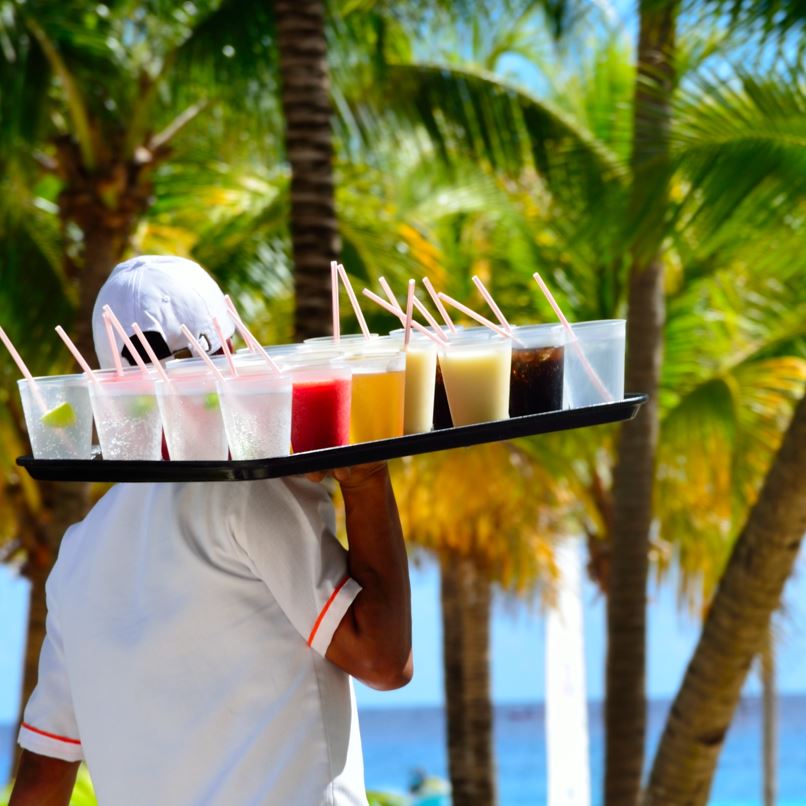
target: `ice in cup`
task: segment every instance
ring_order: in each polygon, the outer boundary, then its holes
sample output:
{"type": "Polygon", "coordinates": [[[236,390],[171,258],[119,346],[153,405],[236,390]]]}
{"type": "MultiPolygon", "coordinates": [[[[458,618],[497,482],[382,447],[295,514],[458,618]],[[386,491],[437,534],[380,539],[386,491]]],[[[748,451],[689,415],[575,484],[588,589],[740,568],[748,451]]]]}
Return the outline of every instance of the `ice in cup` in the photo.
{"type": "Polygon", "coordinates": [[[508,418],[512,344],[511,339],[498,336],[487,336],[483,334],[470,334],[454,338],[439,350],[439,360],[454,427],[508,418]]]}
{"type": "Polygon", "coordinates": [[[562,409],[563,393],[565,331],[561,325],[533,325],[513,328],[513,336],[509,413],[510,417],[515,417],[562,409]]]}
{"type": "Polygon", "coordinates": [[[92,448],[92,411],[87,387],[88,381],[84,374],[63,375],[38,377],[31,381],[23,378],[17,381],[33,455],[35,459],[90,459],[92,448]]]}
{"type": "Polygon", "coordinates": [[[216,376],[208,370],[191,373],[170,375],[168,381],[159,380],[154,384],[169,454],[171,460],[206,460],[223,461],[228,458],[227,440],[220,405],[220,399],[216,383],[216,376]]]}
{"type": "Polygon", "coordinates": [[[248,460],[289,455],[291,443],[292,384],[289,377],[268,371],[225,377],[216,381],[227,440],[232,460],[248,460]]]}
{"type": "Polygon", "coordinates": [[[126,370],[121,376],[115,370],[103,370],[92,373],[94,379],[88,386],[92,408],[103,458],[107,460],[161,460],[162,424],[154,387],[156,371],[144,373],[138,368],[126,370]]]}
{"type": "Polygon", "coordinates": [[[352,389],[352,372],[350,366],[338,357],[334,358],[332,354],[316,357],[301,355],[290,358],[283,365],[284,370],[291,378],[293,386],[291,440],[292,448],[295,453],[349,444],[352,389]]]}
{"type": "Polygon", "coordinates": [[[624,395],[625,335],[625,320],[616,319],[582,322],[573,324],[572,329],[578,341],[575,345],[569,337],[566,345],[564,383],[564,408],[575,408],[622,400],[624,395]]]}
{"type": "Polygon", "coordinates": [[[350,423],[350,441],[354,443],[398,437],[403,435],[404,414],[406,354],[396,339],[373,348],[366,346],[362,352],[346,357],[352,372],[352,393],[350,423]]]}

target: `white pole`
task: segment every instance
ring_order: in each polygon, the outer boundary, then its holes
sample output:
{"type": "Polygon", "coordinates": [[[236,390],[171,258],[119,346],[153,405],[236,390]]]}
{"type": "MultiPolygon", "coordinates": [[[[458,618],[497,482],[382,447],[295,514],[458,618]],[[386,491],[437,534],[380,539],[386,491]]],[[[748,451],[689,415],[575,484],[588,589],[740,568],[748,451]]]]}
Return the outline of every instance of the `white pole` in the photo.
{"type": "Polygon", "coordinates": [[[548,785],[548,806],[590,806],[591,798],[588,744],[587,695],[585,677],[584,632],[582,597],[582,565],[579,541],[569,539],[560,544],[555,551],[560,574],[559,588],[556,607],[548,612],[546,636],[546,742],[548,785]]]}

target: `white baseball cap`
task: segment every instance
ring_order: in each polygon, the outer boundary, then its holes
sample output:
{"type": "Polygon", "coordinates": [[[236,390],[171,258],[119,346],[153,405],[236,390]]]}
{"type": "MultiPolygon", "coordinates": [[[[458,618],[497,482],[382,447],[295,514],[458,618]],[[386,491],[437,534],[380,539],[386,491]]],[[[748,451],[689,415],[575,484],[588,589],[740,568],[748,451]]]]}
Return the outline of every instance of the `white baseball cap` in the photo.
{"type": "Polygon", "coordinates": [[[217,318],[226,339],[234,333],[234,324],[226,306],[223,293],[213,278],[198,264],[185,258],[170,256],[142,255],[118,264],[102,287],[96,299],[92,316],[92,329],[95,349],[101,368],[114,367],[114,356],[108,340],[103,318],[103,307],[108,304],[129,335],[133,336],[132,323],[137,323],[146,334],[154,333],[163,339],[170,355],[189,347],[188,341],[182,332],[181,325],[185,324],[210,355],[222,348],[212,320],[217,318]]]}

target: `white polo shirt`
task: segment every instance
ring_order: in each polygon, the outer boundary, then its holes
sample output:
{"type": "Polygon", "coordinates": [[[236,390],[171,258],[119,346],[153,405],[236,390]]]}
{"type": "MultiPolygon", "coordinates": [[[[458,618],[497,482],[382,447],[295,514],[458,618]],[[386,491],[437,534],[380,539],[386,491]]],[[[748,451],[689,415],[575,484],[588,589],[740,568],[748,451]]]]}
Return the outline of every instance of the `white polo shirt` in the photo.
{"type": "Polygon", "coordinates": [[[366,804],[360,738],[351,678],[323,657],[334,632],[361,587],[347,575],[346,553],[335,538],[333,506],[323,485],[295,478],[237,483],[117,485],[94,508],[84,521],[68,529],[47,587],[47,635],[41,653],[38,684],[26,708],[18,743],[37,754],[87,762],[101,806],[194,806],[204,804],[291,806],[366,804]]]}

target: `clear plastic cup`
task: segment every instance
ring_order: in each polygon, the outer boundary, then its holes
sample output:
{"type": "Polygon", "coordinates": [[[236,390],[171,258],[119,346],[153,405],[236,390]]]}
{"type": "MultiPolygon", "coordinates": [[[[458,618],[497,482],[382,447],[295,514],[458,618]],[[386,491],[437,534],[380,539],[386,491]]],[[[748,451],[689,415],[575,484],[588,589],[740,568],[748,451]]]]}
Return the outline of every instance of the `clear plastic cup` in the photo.
{"type": "MultiPolygon", "coordinates": [[[[276,373],[263,356],[253,353],[237,353],[232,357],[239,374],[246,375],[266,373],[276,373]]],[[[169,376],[175,376],[202,373],[206,373],[210,371],[208,366],[204,360],[198,357],[175,359],[166,362],[165,369],[169,376]]],[[[223,374],[229,374],[229,364],[225,356],[218,355],[209,357],[223,374]]]]}
{"type": "Polygon", "coordinates": [[[23,378],[17,381],[33,455],[37,459],[90,459],[92,450],[92,411],[87,386],[88,380],[83,374],[36,377],[33,382],[23,378]]]}
{"type": "Polygon", "coordinates": [[[398,437],[403,435],[404,415],[406,355],[396,339],[373,347],[366,347],[363,352],[348,356],[347,360],[352,372],[352,392],[350,422],[350,441],[354,443],[398,437]]]}
{"type": "Polygon", "coordinates": [[[320,351],[334,349],[343,354],[352,354],[360,352],[366,349],[368,343],[381,339],[386,338],[372,332],[368,340],[361,334],[342,334],[337,342],[333,336],[314,337],[303,340],[303,349],[320,351]]]}
{"type": "Polygon", "coordinates": [[[292,448],[295,453],[350,444],[350,416],[352,392],[352,370],[344,360],[329,353],[303,353],[290,357],[283,363],[284,373],[290,376],[293,386],[291,440],[292,448]]]}
{"type": "Polygon", "coordinates": [[[561,409],[563,404],[563,386],[566,332],[562,325],[543,325],[513,327],[512,360],[509,411],[511,418],[561,409]]]}
{"type": "Polygon", "coordinates": [[[470,334],[450,340],[439,352],[439,360],[454,427],[508,418],[512,343],[511,339],[494,335],[490,338],[484,334],[470,334]]]}
{"type": "Polygon", "coordinates": [[[248,460],[289,455],[291,445],[292,386],[290,377],[264,372],[226,377],[216,381],[227,440],[232,460],[248,460]]]}
{"type": "Polygon", "coordinates": [[[127,370],[120,377],[113,369],[93,372],[94,381],[88,384],[90,399],[103,458],[107,460],[148,460],[157,461],[161,459],[162,433],[162,424],[154,387],[157,372],[153,370],[145,374],[139,368],[127,370]]]}
{"type": "MultiPolygon", "coordinates": [[[[413,434],[431,431],[434,424],[434,406],[437,369],[437,345],[429,338],[420,334],[412,333],[406,355],[405,393],[404,410],[404,434],[413,434]]],[[[394,331],[389,335],[400,339],[401,345],[403,338],[402,331],[394,331]]]]}
{"type": "Polygon", "coordinates": [[[564,396],[563,407],[567,409],[599,404],[624,399],[625,334],[625,320],[615,319],[573,323],[572,328],[579,342],[575,344],[569,339],[566,347],[564,381],[564,396]],[[587,363],[582,358],[580,350],[584,353],[587,363]]]}
{"type": "Polygon", "coordinates": [[[207,460],[222,461],[228,458],[227,440],[224,427],[215,375],[208,371],[170,376],[169,381],[159,380],[155,382],[155,389],[170,459],[175,460],[207,460]]]}

